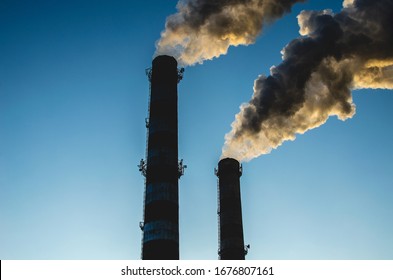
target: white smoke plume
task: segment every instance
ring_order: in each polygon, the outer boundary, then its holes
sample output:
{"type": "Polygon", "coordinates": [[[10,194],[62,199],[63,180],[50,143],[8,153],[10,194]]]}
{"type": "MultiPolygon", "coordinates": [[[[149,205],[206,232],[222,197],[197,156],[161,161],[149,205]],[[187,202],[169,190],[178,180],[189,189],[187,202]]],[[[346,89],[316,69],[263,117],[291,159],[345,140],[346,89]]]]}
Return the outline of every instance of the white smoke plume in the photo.
{"type": "Polygon", "coordinates": [[[330,116],[336,116],[341,120],[351,118],[355,113],[351,90],[363,88],[375,88],[393,89],[393,0],[345,0],[341,12],[334,14],[331,10],[317,11],[303,11],[298,17],[301,37],[290,42],[282,51],[283,59],[281,64],[271,69],[269,77],[261,76],[254,82],[254,93],[249,103],[241,105],[240,110],[232,124],[232,129],[225,137],[222,157],[232,157],[244,162],[267,153],[281,145],[285,140],[294,140],[296,136],[325,123],[330,116]]]}
{"type": "Polygon", "coordinates": [[[215,58],[220,56],[226,54],[230,46],[248,45],[254,43],[257,37],[261,32],[264,24],[271,22],[283,16],[284,13],[290,12],[291,7],[298,2],[304,2],[307,0],[180,0],[177,5],[178,12],[168,17],[166,23],[166,27],[157,43],[156,55],[165,54],[174,56],[181,65],[191,65],[215,58]]]}

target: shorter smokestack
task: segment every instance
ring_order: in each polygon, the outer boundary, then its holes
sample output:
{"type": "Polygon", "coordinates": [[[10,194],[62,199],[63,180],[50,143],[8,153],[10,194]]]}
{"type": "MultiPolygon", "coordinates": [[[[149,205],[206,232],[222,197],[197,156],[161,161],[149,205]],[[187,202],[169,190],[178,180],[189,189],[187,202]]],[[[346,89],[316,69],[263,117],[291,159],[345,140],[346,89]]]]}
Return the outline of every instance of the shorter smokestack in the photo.
{"type": "Polygon", "coordinates": [[[237,160],[230,158],[227,158],[220,160],[216,174],[218,178],[218,204],[219,226],[219,258],[222,260],[245,260],[245,252],[243,232],[240,186],[240,177],[242,174],[242,167],[237,160]]]}

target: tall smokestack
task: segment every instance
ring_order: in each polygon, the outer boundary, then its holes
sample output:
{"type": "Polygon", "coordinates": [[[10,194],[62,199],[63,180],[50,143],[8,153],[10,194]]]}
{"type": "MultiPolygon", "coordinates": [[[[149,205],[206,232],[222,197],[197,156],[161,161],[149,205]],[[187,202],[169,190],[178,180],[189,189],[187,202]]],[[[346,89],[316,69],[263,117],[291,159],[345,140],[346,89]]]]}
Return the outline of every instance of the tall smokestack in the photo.
{"type": "Polygon", "coordinates": [[[219,256],[221,260],[244,260],[246,251],[245,250],[244,243],[242,217],[240,186],[240,177],[242,174],[242,168],[238,161],[232,158],[226,158],[221,160],[220,160],[216,174],[218,178],[218,196],[219,208],[218,212],[219,216],[219,256]]]}
{"type": "Polygon", "coordinates": [[[170,56],[158,56],[153,60],[152,68],[147,71],[150,82],[150,93],[149,118],[146,122],[148,130],[147,162],[141,161],[140,170],[146,176],[144,210],[144,222],[140,225],[143,232],[142,259],[147,260],[179,260],[179,232],[178,181],[184,170],[182,161],[178,162],[178,128],[177,105],[178,101],[177,86],[182,77],[183,69],[178,70],[176,60],[170,56]]]}

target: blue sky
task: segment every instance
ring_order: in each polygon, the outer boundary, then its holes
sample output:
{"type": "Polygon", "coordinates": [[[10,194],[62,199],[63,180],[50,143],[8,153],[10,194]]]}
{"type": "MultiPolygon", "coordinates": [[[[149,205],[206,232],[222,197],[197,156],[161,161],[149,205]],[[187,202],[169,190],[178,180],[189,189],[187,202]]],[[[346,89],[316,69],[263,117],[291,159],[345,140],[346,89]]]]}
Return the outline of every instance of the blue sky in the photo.
{"type": "MultiPolygon", "coordinates": [[[[2,0],[0,7],[0,259],[140,259],[142,235],[138,225],[142,218],[144,180],[136,165],[145,157],[146,141],[145,119],[147,115],[149,84],[144,70],[150,66],[155,47],[168,15],[176,12],[176,1],[43,1],[2,0]]],[[[247,259],[393,259],[393,203],[393,148],[393,133],[391,129],[393,96],[389,90],[357,90],[352,93],[358,111],[353,118],[343,122],[331,117],[325,125],[298,136],[294,142],[286,142],[272,153],[243,164],[244,170],[241,181],[245,243],[251,246],[247,259]]],[[[292,12],[265,29],[253,46],[231,48],[226,56],[187,68],[179,87],[179,156],[189,166],[180,181],[180,255],[182,259],[217,259],[217,179],[214,175],[226,134],[241,104],[248,101],[252,95],[253,81],[261,74],[269,75],[269,68],[280,63],[282,48],[291,40],[299,36],[296,16],[303,9],[333,9],[336,13],[342,8],[342,1],[311,1],[295,5],[292,12]]]]}

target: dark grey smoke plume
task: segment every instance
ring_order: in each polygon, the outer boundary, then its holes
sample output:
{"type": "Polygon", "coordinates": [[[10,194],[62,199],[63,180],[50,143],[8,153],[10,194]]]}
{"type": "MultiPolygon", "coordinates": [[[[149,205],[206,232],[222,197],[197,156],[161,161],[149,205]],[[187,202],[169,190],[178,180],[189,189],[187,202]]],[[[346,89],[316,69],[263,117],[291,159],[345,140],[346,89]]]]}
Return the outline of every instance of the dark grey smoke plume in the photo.
{"type": "Polygon", "coordinates": [[[284,13],[289,12],[292,6],[298,2],[304,2],[307,0],[180,0],[177,5],[178,13],[168,17],[166,24],[166,29],[162,32],[161,37],[157,44],[157,48],[156,55],[163,54],[168,54],[177,58],[178,62],[184,65],[191,65],[196,63],[200,63],[207,59],[211,59],[227,53],[229,46],[248,45],[254,43],[256,38],[260,34],[264,23],[268,23],[283,16],[284,13]]]}
{"type": "Polygon", "coordinates": [[[342,120],[352,117],[355,112],[355,106],[352,101],[351,88],[393,88],[393,0],[344,0],[344,7],[340,13],[334,15],[331,10],[317,11],[303,11],[298,17],[301,37],[290,42],[283,50],[283,60],[281,64],[271,68],[271,76],[261,76],[255,81],[253,97],[248,104],[243,104],[232,125],[232,131],[226,135],[226,140],[223,150],[223,157],[233,157],[239,160],[248,160],[271,151],[281,145],[283,141],[295,139],[295,135],[324,124],[330,116],[336,116],[342,120]]]}

